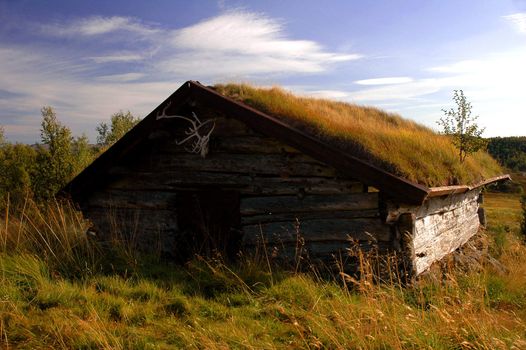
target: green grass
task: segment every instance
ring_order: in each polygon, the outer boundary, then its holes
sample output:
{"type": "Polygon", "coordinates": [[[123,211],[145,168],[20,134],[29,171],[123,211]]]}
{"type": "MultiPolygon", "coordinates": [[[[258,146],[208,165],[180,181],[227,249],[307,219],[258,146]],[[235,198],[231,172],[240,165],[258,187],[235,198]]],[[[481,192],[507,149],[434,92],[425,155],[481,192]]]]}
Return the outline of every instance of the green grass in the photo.
{"type": "Polygon", "coordinates": [[[448,270],[422,277],[415,286],[404,288],[395,283],[379,285],[372,284],[368,278],[353,283],[353,288],[343,288],[340,281],[321,279],[311,274],[277,271],[269,272],[266,265],[247,260],[236,266],[227,266],[218,261],[195,260],[184,267],[159,262],[155,257],[126,256],[117,258],[123,249],[117,245],[90,251],[87,241],[79,233],[87,224],[66,204],[51,203],[50,208],[26,206],[26,215],[33,218],[52,209],[57,220],[34,221],[23,220],[20,213],[14,212],[0,222],[0,321],[0,348],[107,349],[164,349],[183,348],[210,349],[353,348],[372,349],[450,349],[454,348],[521,349],[526,347],[526,247],[519,242],[516,221],[519,215],[516,195],[486,194],[486,205],[490,226],[485,239],[507,273],[489,263],[477,271],[448,270]],[[47,249],[60,249],[76,246],[62,253],[60,263],[47,249]],[[67,237],[69,244],[60,244],[56,237],[67,237]]]}
{"type": "Polygon", "coordinates": [[[334,146],[359,155],[359,157],[389,171],[413,181],[432,187],[439,186],[477,183],[483,179],[502,174],[502,170],[495,160],[485,152],[481,151],[471,155],[463,164],[459,161],[458,152],[446,136],[437,134],[428,128],[394,114],[374,108],[327,100],[295,96],[279,88],[264,89],[242,84],[226,84],[213,87],[220,93],[240,101],[269,114],[283,119],[290,124],[308,132],[334,146]]]}

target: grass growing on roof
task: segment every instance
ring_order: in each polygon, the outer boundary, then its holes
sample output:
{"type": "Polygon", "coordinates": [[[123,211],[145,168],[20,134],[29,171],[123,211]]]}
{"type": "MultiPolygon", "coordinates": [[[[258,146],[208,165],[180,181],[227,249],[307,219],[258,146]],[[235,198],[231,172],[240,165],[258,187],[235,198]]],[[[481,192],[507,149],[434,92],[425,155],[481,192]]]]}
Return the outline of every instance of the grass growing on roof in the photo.
{"type": "Polygon", "coordinates": [[[468,157],[464,163],[460,163],[457,150],[448,137],[438,134],[426,127],[393,114],[374,108],[327,100],[296,96],[280,88],[258,88],[243,84],[226,84],[213,87],[220,93],[235,99],[271,115],[284,119],[290,124],[311,134],[338,148],[352,152],[361,158],[386,170],[410,180],[430,187],[463,184],[473,184],[487,178],[501,174],[502,170],[495,160],[484,151],[480,151],[468,157]]]}

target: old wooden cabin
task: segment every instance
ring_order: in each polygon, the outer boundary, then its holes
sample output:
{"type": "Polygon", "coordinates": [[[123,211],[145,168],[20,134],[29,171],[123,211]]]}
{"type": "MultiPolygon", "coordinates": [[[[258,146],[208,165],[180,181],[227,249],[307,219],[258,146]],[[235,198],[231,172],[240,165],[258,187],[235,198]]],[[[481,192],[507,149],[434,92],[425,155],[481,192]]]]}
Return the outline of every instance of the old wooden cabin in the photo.
{"type": "MultiPolygon", "coordinates": [[[[409,260],[413,276],[426,270],[432,263],[461,246],[479,230],[480,195],[483,184],[508,178],[504,176],[481,179],[478,184],[432,187],[409,180],[383,166],[384,162],[371,162],[364,147],[342,148],[332,144],[311,125],[303,127],[277,115],[271,115],[191,80],[182,86],[143,120],[74,179],[65,189],[93,224],[100,239],[118,233],[137,242],[140,249],[156,249],[183,262],[196,254],[207,255],[217,252],[233,259],[239,251],[253,252],[257,247],[269,249],[274,257],[290,259],[297,255],[298,239],[302,241],[302,251],[312,259],[330,264],[336,259],[346,262],[350,239],[365,249],[376,248],[381,252],[396,251],[409,260]]],[[[427,158],[421,162],[434,162],[427,158]]]]}

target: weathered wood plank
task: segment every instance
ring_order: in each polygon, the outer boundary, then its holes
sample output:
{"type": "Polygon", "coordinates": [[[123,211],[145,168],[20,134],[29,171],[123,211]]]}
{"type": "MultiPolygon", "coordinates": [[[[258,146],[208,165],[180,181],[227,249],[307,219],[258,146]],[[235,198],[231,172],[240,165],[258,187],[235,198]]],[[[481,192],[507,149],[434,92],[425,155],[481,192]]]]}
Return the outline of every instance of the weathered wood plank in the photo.
{"type": "Polygon", "coordinates": [[[476,201],[480,193],[480,189],[475,189],[468,192],[440,197],[435,197],[427,199],[422,206],[406,206],[391,202],[387,202],[388,215],[387,222],[395,222],[401,213],[414,213],[418,219],[426,216],[449,211],[462,207],[471,202],[476,201]]]}
{"type": "Polygon", "coordinates": [[[176,199],[176,195],[174,192],[158,191],[143,191],[132,189],[128,190],[114,189],[111,188],[104,191],[97,191],[88,199],[85,205],[99,207],[105,207],[109,209],[113,207],[135,209],[166,209],[175,207],[176,199]]]}
{"type": "Polygon", "coordinates": [[[440,212],[451,211],[465,206],[471,202],[477,202],[481,189],[476,189],[462,194],[457,194],[448,196],[431,198],[430,200],[425,201],[423,205],[419,209],[417,213],[417,218],[435,214],[440,212]]]}
{"type": "Polygon", "coordinates": [[[253,253],[257,250],[259,255],[264,254],[263,249],[267,249],[266,255],[271,259],[275,258],[279,259],[283,259],[289,262],[295,262],[300,256],[304,258],[319,259],[327,262],[344,261],[350,259],[352,254],[359,248],[363,252],[368,252],[374,249],[380,254],[391,250],[390,242],[382,242],[372,243],[369,241],[350,242],[340,241],[337,242],[328,241],[324,242],[306,242],[303,246],[299,246],[294,243],[270,244],[265,247],[261,245],[243,245],[244,252],[253,253]]]}
{"type": "Polygon", "coordinates": [[[123,167],[113,167],[112,175],[120,178],[110,184],[111,188],[117,189],[165,191],[172,191],[184,189],[195,189],[210,186],[220,189],[236,189],[242,194],[283,195],[295,195],[299,193],[312,194],[333,194],[361,192],[362,184],[354,180],[317,177],[292,177],[282,178],[278,177],[252,176],[245,174],[219,173],[215,172],[193,171],[135,172],[123,167]]]}
{"type": "MultiPolygon", "coordinates": [[[[249,135],[247,136],[240,136],[218,137],[220,136],[211,137],[209,145],[209,150],[210,154],[222,153],[239,154],[297,154],[300,152],[295,149],[272,139],[254,135],[249,135]]],[[[179,135],[172,138],[163,145],[163,152],[168,153],[172,153],[175,155],[182,153],[188,153],[185,149],[184,145],[177,145],[177,141],[184,139],[186,135],[179,135]]]]}
{"type": "MultiPolygon", "coordinates": [[[[215,126],[211,135],[214,137],[221,137],[226,136],[230,137],[259,135],[244,123],[235,119],[222,117],[216,113],[213,113],[205,116],[196,111],[196,113],[199,119],[203,122],[213,119],[215,126]]],[[[192,125],[187,121],[177,118],[162,119],[163,124],[159,128],[170,129],[171,138],[183,138],[187,136],[185,133],[192,125]]],[[[190,116],[189,119],[193,119],[190,116]]],[[[212,125],[210,122],[210,128],[212,125]]]]}
{"type": "Polygon", "coordinates": [[[241,220],[242,225],[247,225],[263,223],[280,222],[293,222],[297,219],[301,222],[305,220],[324,219],[343,219],[366,218],[379,218],[380,216],[378,209],[369,209],[365,210],[339,211],[322,211],[303,213],[277,213],[248,216],[243,216],[241,220]]]}
{"type": "Polygon", "coordinates": [[[216,138],[211,140],[211,152],[221,152],[234,154],[239,153],[245,153],[256,154],[261,153],[265,154],[280,153],[292,153],[297,154],[300,152],[294,148],[279,142],[279,141],[259,136],[249,136],[245,137],[230,137],[216,138]]]}
{"type": "Polygon", "coordinates": [[[417,273],[418,274],[428,269],[433,262],[439,260],[465,243],[475,234],[477,233],[479,226],[479,222],[478,213],[465,220],[462,224],[443,232],[438,236],[415,249],[416,260],[415,262],[417,273]]]}
{"type": "MultiPolygon", "coordinates": [[[[422,246],[441,237],[443,234],[465,226],[467,221],[471,220],[473,216],[477,216],[478,206],[479,205],[475,202],[462,208],[458,208],[452,211],[427,216],[416,220],[415,225],[415,232],[414,245],[415,249],[419,249],[422,246]]],[[[472,234],[468,231],[464,234],[472,234]]]]}
{"type": "Polygon", "coordinates": [[[417,216],[415,223],[413,244],[415,265],[416,273],[418,274],[428,269],[430,265],[456,249],[469,240],[478,230],[480,224],[479,221],[478,210],[479,204],[477,200],[480,190],[476,189],[465,193],[444,197],[430,198],[423,207],[416,210],[417,216]]]}
{"type": "Polygon", "coordinates": [[[182,153],[176,157],[172,155],[159,152],[150,155],[150,158],[132,165],[134,171],[140,170],[150,171],[154,169],[157,171],[186,170],[231,173],[260,174],[265,174],[278,175],[283,177],[292,176],[303,176],[336,177],[336,171],[332,168],[328,167],[321,163],[315,161],[311,158],[302,154],[287,155],[267,154],[259,154],[255,155],[249,154],[210,154],[205,158],[195,154],[190,154],[182,153]]]}
{"type": "Polygon", "coordinates": [[[110,237],[115,234],[122,235],[133,238],[140,241],[150,240],[149,235],[153,238],[160,237],[164,237],[166,245],[170,247],[173,236],[178,230],[178,226],[176,216],[172,210],[152,209],[142,209],[95,207],[88,207],[83,210],[85,217],[91,221],[102,239],[110,237]]]}
{"type": "Polygon", "coordinates": [[[317,220],[308,220],[301,222],[290,222],[272,223],[257,225],[249,225],[242,228],[244,233],[243,238],[243,244],[257,244],[263,238],[268,242],[275,244],[297,242],[298,238],[302,237],[306,242],[323,241],[347,242],[351,238],[363,241],[389,241],[391,238],[391,231],[389,226],[384,224],[378,219],[319,219],[317,220]]]}
{"type": "Polygon", "coordinates": [[[294,213],[320,211],[334,211],[365,210],[378,208],[378,193],[352,193],[354,194],[343,195],[321,196],[309,195],[301,199],[296,196],[253,197],[245,198],[241,199],[241,206],[240,210],[242,215],[255,215],[273,213],[285,213],[290,212],[294,213]]]}

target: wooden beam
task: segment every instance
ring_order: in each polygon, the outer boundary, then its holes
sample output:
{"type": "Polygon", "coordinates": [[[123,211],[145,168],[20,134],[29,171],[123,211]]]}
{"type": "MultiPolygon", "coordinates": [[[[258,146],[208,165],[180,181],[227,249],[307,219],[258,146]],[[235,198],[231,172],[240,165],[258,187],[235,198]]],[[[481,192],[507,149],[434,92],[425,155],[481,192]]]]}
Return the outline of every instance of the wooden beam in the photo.
{"type": "Polygon", "coordinates": [[[189,82],[193,99],[210,107],[219,109],[228,115],[237,118],[256,130],[268,136],[273,137],[349,175],[376,187],[402,202],[416,204],[421,204],[427,196],[429,191],[427,187],[407,180],[385,171],[350,154],[327,144],[318,139],[299,130],[274,117],[268,115],[251,107],[220,94],[212,89],[195,82],[189,82]]]}
{"type": "Polygon", "coordinates": [[[300,222],[285,222],[243,226],[243,244],[257,244],[263,238],[270,244],[294,243],[301,239],[307,242],[332,241],[333,242],[349,242],[350,247],[350,238],[361,241],[369,241],[374,242],[378,241],[387,242],[391,242],[391,231],[389,226],[382,223],[381,220],[373,218],[363,218],[361,219],[329,219],[307,220],[300,222]]]}
{"type": "Polygon", "coordinates": [[[267,214],[312,212],[323,211],[344,211],[378,209],[378,193],[355,193],[346,195],[319,195],[321,196],[312,195],[306,196],[302,199],[295,196],[282,196],[262,197],[242,198],[240,210],[242,216],[252,215],[267,214]]]}
{"type": "Polygon", "coordinates": [[[506,174],[487,179],[475,184],[470,186],[466,185],[449,186],[435,187],[430,188],[428,197],[435,197],[453,194],[463,193],[472,190],[495,182],[512,180],[510,174],[506,174]]]}

